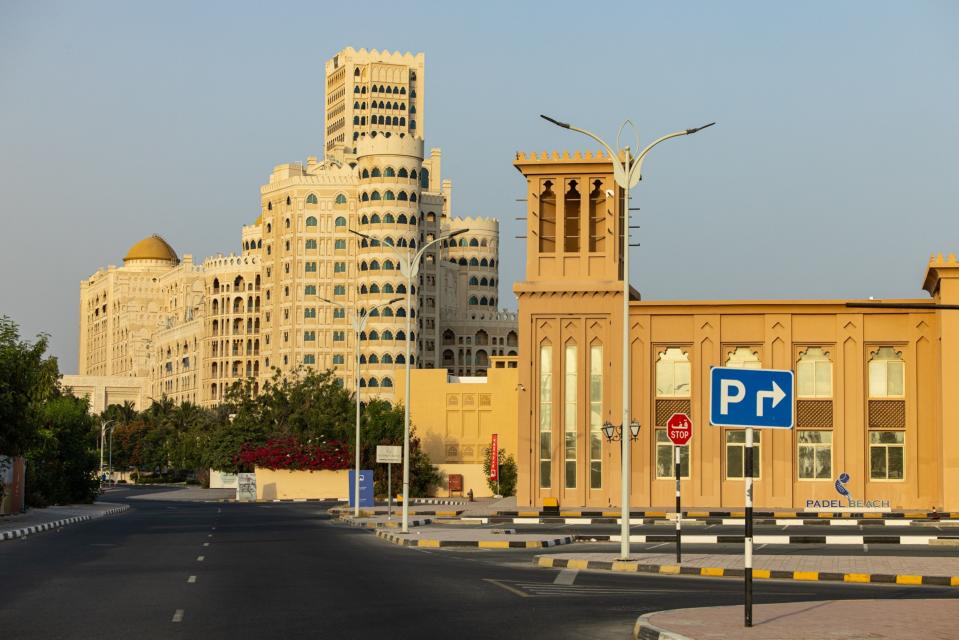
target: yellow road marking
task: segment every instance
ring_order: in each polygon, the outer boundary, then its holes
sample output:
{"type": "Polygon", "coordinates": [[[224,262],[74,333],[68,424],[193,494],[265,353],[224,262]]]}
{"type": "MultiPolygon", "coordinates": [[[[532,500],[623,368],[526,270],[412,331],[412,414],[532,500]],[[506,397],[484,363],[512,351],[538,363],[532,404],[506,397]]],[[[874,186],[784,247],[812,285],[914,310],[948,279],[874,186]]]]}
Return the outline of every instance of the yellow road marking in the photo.
{"type": "Polygon", "coordinates": [[[844,575],[844,581],[846,582],[867,583],[871,582],[871,574],[857,573],[850,573],[844,575]]]}
{"type": "Polygon", "coordinates": [[[700,576],[707,576],[720,577],[724,576],[724,569],[717,567],[702,567],[700,570],[700,576]]]}
{"type": "Polygon", "coordinates": [[[896,575],[896,584],[921,585],[922,583],[922,576],[912,575],[896,575]]]}
{"type": "Polygon", "coordinates": [[[793,577],[795,580],[806,581],[815,581],[819,579],[819,572],[811,571],[793,571],[793,577]]]}

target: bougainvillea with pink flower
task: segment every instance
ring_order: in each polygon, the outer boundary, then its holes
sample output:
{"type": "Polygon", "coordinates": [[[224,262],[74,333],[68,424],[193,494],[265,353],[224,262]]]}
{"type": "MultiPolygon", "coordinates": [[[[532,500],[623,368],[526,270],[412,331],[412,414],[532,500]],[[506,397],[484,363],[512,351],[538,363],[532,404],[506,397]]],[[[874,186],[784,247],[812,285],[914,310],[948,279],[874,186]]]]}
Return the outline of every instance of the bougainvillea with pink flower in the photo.
{"type": "Polygon", "coordinates": [[[236,458],[236,464],[251,467],[261,467],[273,470],[337,470],[350,468],[352,452],[348,445],[336,440],[313,442],[302,442],[294,437],[273,438],[261,445],[244,445],[236,458]]]}

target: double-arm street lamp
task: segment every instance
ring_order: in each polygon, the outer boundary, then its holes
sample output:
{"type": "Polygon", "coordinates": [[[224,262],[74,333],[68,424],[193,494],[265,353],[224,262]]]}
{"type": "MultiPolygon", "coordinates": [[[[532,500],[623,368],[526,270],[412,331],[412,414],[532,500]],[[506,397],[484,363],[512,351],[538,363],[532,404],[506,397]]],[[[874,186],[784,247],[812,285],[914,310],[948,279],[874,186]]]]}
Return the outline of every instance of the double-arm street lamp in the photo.
{"type": "MultiPolygon", "coordinates": [[[[628,120],[621,126],[616,140],[618,152],[603,140],[591,132],[554,119],[541,114],[542,118],[560,127],[586,135],[603,146],[609,155],[613,169],[615,182],[624,192],[622,219],[623,249],[622,255],[623,267],[623,316],[622,323],[623,351],[622,422],[619,428],[620,432],[629,424],[631,432],[634,423],[631,416],[630,388],[631,359],[629,333],[629,271],[630,189],[641,180],[643,163],[651,148],[669,139],[692,134],[715,124],[710,123],[700,127],[678,131],[663,136],[650,143],[636,156],[632,156],[628,145],[620,148],[619,140],[624,128],[633,124],[628,120]]],[[[629,531],[630,527],[630,438],[621,437],[622,478],[621,559],[628,560],[630,549],[629,531]]]]}
{"type": "MultiPolygon", "coordinates": [[[[354,312],[351,320],[351,324],[354,331],[355,399],[355,466],[354,489],[354,517],[359,517],[361,463],[360,458],[360,415],[361,408],[360,389],[360,336],[373,312],[381,308],[398,302],[402,298],[395,298],[371,308],[365,314],[361,314],[359,308],[354,306],[354,312]]],[[[345,310],[347,306],[343,304],[320,296],[316,296],[321,300],[326,303],[345,310]]]]}
{"type": "Polygon", "coordinates": [[[411,382],[410,377],[411,361],[410,363],[411,348],[412,290],[419,271],[420,261],[427,249],[436,244],[453,238],[469,231],[469,229],[461,229],[440,236],[424,245],[417,251],[410,247],[398,247],[384,242],[372,236],[351,229],[351,233],[382,246],[388,247],[397,257],[401,274],[407,279],[406,294],[405,398],[404,407],[403,479],[402,533],[408,533],[409,507],[409,489],[410,463],[409,459],[411,382]]]}
{"type": "MultiPolygon", "coordinates": [[[[106,439],[107,426],[117,421],[114,420],[109,420],[101,422],[100,443],[100,454],[99,477],[102,481],[104,466],[105,438],[106,439]]],[[[112,430],[116,427],[115,423],[110,429],[111,443],[111,471],[112,469],[112,430]]]]}

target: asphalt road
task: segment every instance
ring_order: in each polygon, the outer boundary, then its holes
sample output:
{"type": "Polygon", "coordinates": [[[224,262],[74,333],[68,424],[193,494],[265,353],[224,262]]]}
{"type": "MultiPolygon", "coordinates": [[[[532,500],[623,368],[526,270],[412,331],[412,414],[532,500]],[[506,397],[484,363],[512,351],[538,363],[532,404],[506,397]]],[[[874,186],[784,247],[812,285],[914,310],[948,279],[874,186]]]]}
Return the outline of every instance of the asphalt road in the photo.
{"type": "MultiPolygon", "coordinates": [[[[0,545],[0,574],[4,586],[0,603],[0,634],[4,638],[303,638],[627,638],[639,614],[675,607],[736,604],[741,602],[741,583],[732,580],[565,572],[533,567],[531,552],[419,550],[389,545],[362,530],[332,522],[319,504],[220,504],[130,500],[130,512],[0,545]]],[[[949,589],[764,582],[757,592],[757,602],[878,597],[956,597],[949,589]]],[[[109,493],[107,500],[126,501],[128,490],[109,493]]]]}

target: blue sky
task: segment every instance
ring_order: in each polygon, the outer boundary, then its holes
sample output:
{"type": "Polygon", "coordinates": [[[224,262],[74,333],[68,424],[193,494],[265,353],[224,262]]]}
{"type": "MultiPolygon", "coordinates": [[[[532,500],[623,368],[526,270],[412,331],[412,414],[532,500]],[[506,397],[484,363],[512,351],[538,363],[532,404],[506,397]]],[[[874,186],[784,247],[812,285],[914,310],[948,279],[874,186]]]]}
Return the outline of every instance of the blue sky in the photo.
{"type": "Polygon", "coordinates": [[[258,215],[258,190],[274,165],[322,154],[324,61],[344,46],[426,52],[426,143],[444,149],[444,175],[454,181],[454,213],[501,218],[502,301],[515,308],[510,288],[523,274],[522,225],[524,184],[511,163],[516,150],[586,149],[586,140],[540,121],[543,112],[611,137],[627,116],[638,125],[642,139],[715,120],[720,124],[693,137],[667,142],[650,154],[638,193],[642,245],[633,256],[633,283],[647,299],[919,297],[924,264],[932,251],[959,251],[959,37],[959,4],[949,2],[485,3],[289,2],[5,2],[0,5],[0,206],[5,242],[0,256],[0,313],[17,319],[27,337],[46,331],[64,372],[75,372],[79,281],[103,265],[119,264],[128,245],[153,232],[162,234],[181,255],[239,251],[240,227],[258,215]]]}

